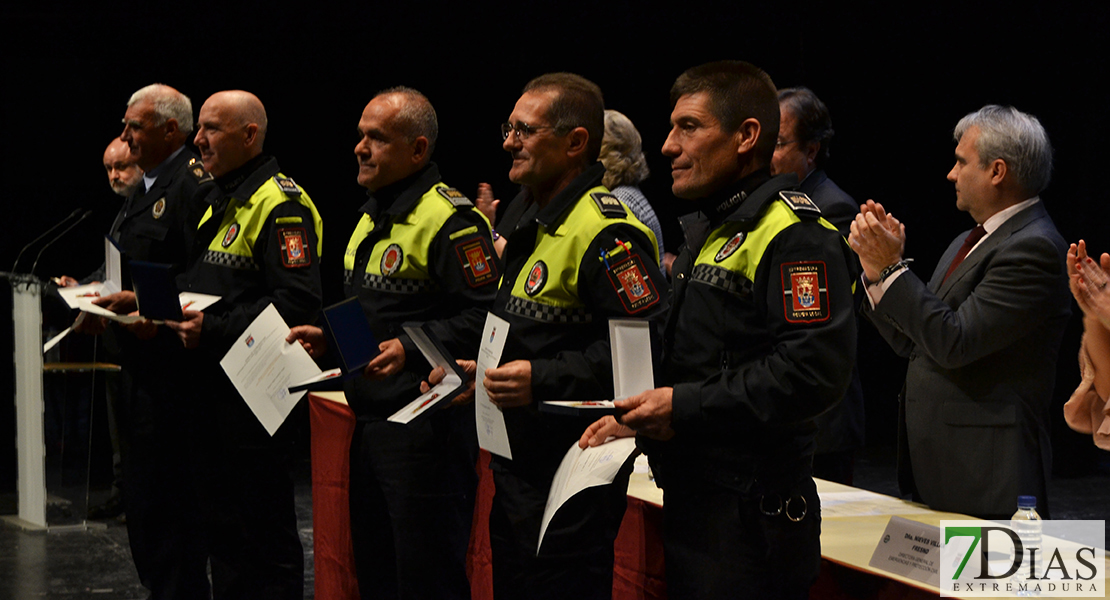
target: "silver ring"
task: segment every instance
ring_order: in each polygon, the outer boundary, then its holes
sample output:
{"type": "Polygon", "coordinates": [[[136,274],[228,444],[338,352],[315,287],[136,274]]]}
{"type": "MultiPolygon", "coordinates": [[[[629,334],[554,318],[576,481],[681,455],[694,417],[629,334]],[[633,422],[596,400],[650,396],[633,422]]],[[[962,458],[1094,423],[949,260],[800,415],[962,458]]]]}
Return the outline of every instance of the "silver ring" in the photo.
{"type": "Polygon", "coordinates": [[[808,503],[803,496],[796,496],[787,499],[785,507],[785,513],[788,519],[794,522],[799,522],[804,519],[808,511],[808,503]],[[800,515],[796,518],[790,514],[790,504],[793,499],[798,499],[802,501],[802,510],[800,515]]]}

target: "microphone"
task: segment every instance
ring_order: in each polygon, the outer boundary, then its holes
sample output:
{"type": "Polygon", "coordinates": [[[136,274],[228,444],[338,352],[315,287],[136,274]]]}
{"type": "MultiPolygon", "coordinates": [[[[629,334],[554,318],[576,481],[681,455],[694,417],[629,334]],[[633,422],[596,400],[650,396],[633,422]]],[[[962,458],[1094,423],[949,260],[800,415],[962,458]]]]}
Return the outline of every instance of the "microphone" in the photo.
{"type": "Polygon", "coordinates": [[[75,217],[81,212],[82,208],[77,208],[52,227],[23,247],[17,256],[10,272],[16,272],[16,267],[20,259],[25,251],[71,219],[75,217]]]}
{"type": "Polygon", "coordinates": [[[94,212],[91,210],[86,210],[80,217],[60,233],[53,238],[42,247],[36,257],[29,274],[33,276],[34,275],[34,271],[44,251],[51,245],[87,218],[94,212]]]}

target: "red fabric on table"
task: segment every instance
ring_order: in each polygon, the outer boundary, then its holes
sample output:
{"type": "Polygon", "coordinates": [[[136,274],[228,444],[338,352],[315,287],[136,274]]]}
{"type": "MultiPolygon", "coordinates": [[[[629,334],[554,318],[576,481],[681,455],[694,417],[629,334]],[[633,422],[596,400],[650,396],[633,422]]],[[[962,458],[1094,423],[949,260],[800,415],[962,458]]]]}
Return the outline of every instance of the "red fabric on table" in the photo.
{"type": "Polygon", "coordinates": [[[355,425],[355,417],[349,406],[309,394],[311,441],[314,570],[315,598],[334,600],[358,600],[360,596],[354,564],[349,507],[349,449],[355,425]]]}

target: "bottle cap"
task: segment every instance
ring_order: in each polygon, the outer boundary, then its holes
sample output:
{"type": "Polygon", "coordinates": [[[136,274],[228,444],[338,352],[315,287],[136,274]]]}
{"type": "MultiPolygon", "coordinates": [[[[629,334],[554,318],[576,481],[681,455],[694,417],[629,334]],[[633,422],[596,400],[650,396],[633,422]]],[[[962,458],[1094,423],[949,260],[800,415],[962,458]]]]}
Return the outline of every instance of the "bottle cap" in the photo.
{"type": "Polygon", "coordinates": [[[1018,497],[1017,502],[1017,506],[1020,508],[1035,508],[1037,503],[1035,496],[1022,495],[1018,497]]]}

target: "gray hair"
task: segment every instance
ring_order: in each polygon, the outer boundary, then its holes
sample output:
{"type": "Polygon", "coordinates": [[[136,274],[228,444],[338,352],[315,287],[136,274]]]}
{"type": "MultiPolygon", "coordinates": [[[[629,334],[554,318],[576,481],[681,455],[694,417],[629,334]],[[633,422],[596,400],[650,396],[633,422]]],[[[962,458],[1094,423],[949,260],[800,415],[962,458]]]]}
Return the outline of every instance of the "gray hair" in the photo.
{"type": "Polygon", "coordinates": [[[428,150],[427,154],[430,158],[435,148],[438,136],[438,121],[436,113],[432,105],[426,96],[417,90],[406,86],[395,86],[382,91],[375,95],[375,98],[387,95],[402,95],[406,101],[402,105],[398,113],[399,126],[405,133],[406,138],[410,144],[422,136],[428,140],[428,150]]]}
{"type": "Polygon", "coordinates": [[[615,110],[604,110],[604,131],[599,160],[605,167],[606,171],[602,182],[605,187],[612,189],[621,185],[636,185],[648,177],[649,171],[642,148],[642,138],[635,126],[626,116],[615,110]]]}
{"type": "Polygon", "coordinates": [[[191,133],[194,128],[194,124],[191,100],[186,96],[172,87],[159,83],[155,83],[142,88],[132,95],[127,104],[128,108],[139,102],[146,100],[153,104],[155,114],[157,118],[156,126],[161,126],[171,119],[176,121],[180,130],[187,134],[191,133]]]}
{"type": "Polygon", "coordinates": [[[954,139],[958,142],[970,127],[978,127],[980,131],[976,146],[980,162],[986,165],[997,159],[1002,159],[1020,187],[1030,196],[1038,194],[1048,186],[1052,173],[1053,152],[1047,133],[1037,118],[1029,114],[1021,112],[1011,106],[988,105],[963,117],[954,129],[954,139]]]}

